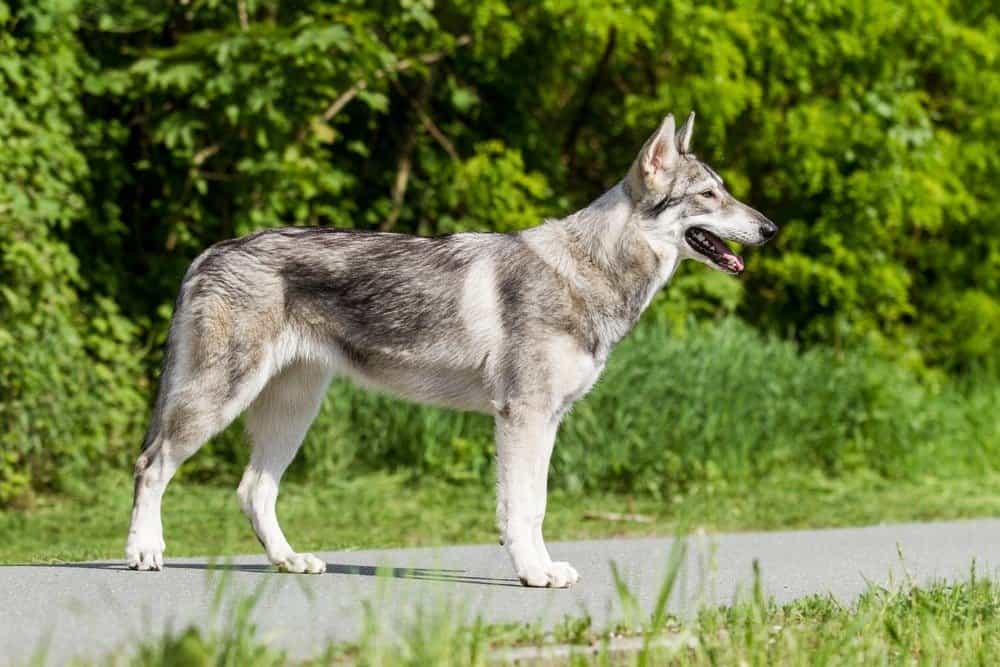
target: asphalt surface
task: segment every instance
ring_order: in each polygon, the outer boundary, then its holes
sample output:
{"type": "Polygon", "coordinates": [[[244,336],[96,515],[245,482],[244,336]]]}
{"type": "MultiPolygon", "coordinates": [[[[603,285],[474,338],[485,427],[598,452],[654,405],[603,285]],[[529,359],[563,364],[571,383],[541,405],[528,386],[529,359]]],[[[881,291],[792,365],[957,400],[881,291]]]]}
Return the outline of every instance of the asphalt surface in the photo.
{"type": "MultiPolygon", "coordinates": [[[[132,572],[116,561],[52,565],[0,566],[0,664],[22,664],[44,646],[48,663],[57,664],[71,657],[97,657],[111,650],[127,650],[140,642],[193,623],[224,630],[232,621],[235,600],[259,592],[253,618],[262,639],[300,658],[313,654],[331,641],[356,641],[364,622],[364,601],[370,601],[382,627],[396,633],[410,625],[418,613],[446,609],[470,620],[479,614],[487,621],[539,621],[551,626],[567,615],[590,614],[599,629],[622,617],[609,565],[614,560],[645,608],[651,608],[660,586],[673,540],[668,539],[625,539],[556,543],[549,546],[555,560],[569,560],[581,573],[582,581],[569,590],[525,589],[518,584],[502,548],[496,545],[322,553],[329,570],[323,575],[275,574],[262,556],[239,556],[224,564],[208,558],[168,558],[163,572],[132,572]],[[221,604],[212,604],[221,589],[221,604]]],[[[979,574],[996,576],[1000,561],[1000,519],[941,523],[892,525],[832,530],[696,535],[688,539],[688,555],[670,606],[681,615],[692,614],[701,604],[727,604],[750,588],[754,560],[759,561],[764,590],[780,602],[815,593],[830,594],[845,602],[854,598],[871,582],[965,578],[974,559],[979,574]]]]}

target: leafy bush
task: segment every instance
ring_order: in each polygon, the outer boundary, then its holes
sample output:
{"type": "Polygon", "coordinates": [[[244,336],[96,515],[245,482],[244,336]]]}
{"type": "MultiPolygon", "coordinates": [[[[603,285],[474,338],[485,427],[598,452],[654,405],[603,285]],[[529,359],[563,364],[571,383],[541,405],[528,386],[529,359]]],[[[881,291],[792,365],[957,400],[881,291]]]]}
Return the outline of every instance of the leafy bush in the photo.
{"type": "Polygon", "coordinates": [[[823,347],[800,352],[794,344],[762,337],[735,319],[716,326],[698,326],[682,339],[674,338],[664,327],[648,322],[620,347],[599,387],[567,420],[554,458],[556,478],[571,488],[645,489],[658,494],[691,481],[762,478],[774,470],[813,470],[834,476],[865,470],[886,476],[970,474],[993,467],[1000,441],[1000,421],[983,409],[999,396],[996,384],[965,392],[950,384],[934,390],[901,368],[863,353],[840,354],[823,347]]]}
{"type": "MultiPolygon", "coordinates": [[[[887,472],[921,468],[920,456],[967,460],[976,434],[997,432],[986,411],[973,415],[962,401],[985,405],[996,393],[925,389],[906,372],[848,353],[839,372],[827,371],[844,350],[865,349],[939,383],[941,371],[995,380],[1000,369],[1000,154],[1000,21],[990,3],[939,3],[932,0],[793,2],[526,2],[519,0],[377,2],[314,0],[295,2],[0,0],[0,504],[25,495],[32,486],[60,488],[97,460],[123,465],[137,447],[174,295],[188,262],[211,242],[264,227],[295,224],[352,226],[432,234],[470,229],[515,230],[586,204],[621,175],[663,113],[698,109],[697,152],[721,169],[734,194],[752,202],[784,226],[775,243],[748,256],[748,280],[740,283],[698,267],[684,267],[656,310],[676,327],[689,317],[737,313],[762,331],[833,348],[797,356],[792,348],[761,341],[759,359],[741,347],[753,335],[734,326],[685,339],[694,353],[652,337],[672,367],[701,373],[709,339],[743,361],[711,377],[763,395],[756,413],[744,392],[685,394],[701,412],[648,414],[649,430],[633,417],[678,391],[665,377],[648,381],[649,395],[601,389],[568,423],[555,474],[568,487],[605,483],[661,488],[663,479],[737,473],[793,462],[835,472],[868,462],[887,472]],[[610,463],[603,468],[584,457],[584,433],[600,423],[610,463]],[[804,379],[772,388],[774,363],[804,379]],[[828,425],[792,410],[794,404],[833,413],[828,425]],[[707,409],[729,401],[745,423],[707,409]]],[[[391,462],[481,477],[489,467],[485,420],[392,408],[339,388],[329,401],[348,408],[352,433],[383,432],[355,442],[357,455],[335,455],[311,443],[308,453],[324,461],[391,462]]],[[[242,446],[230,434],[215,445],[217,467],[224,470],[242,446]]]]}
{"type": "Polygon", "coordinates": [[[636,151],[664,113],[698,109],[696,151],[721,169],[735,195],[748,199],[783,226],[783,233],[763,252],[751,253],[746,291],[688,266],[681,276],[693,301],[739,313],[761,328],[841,348],[866,343],[906,366],[998,370],[1000,277],[994,239],[1000,236],[1000,162],[994,142],[1000,131],[1000,21],[989,3],[940,3],[932,0],[795,2],[527,2],[509,0],[384,3],[262,0],[244,5],[203,0],[180,3],[103,1],[81,5],[78,37],[96,68],[86,82],[85,110],[105,139],[82,147],[98,197],[91,223],[73,228],[71,250],[89,259],[130,315],[148,318],[171,299],[186,264],[209,243],[270,225],[319,224],[437,233],[473,229],[513,230],[586,204],[623,174],[636,151]]]}
{"type": "Polygon", "coordinates": [[[12,23],[14,30],[0,30],[0,260],[0,504],[28,499],[31,485],[57,487],[70,480],[87,480],[87,468],[123,461],[123,453],[135,448],[148,390],[134,323],[123,317],[115,303],[87,284],[88,258],[76,256],[62,236],[87,218],[88,164],[77,142],[88,133],[87,120],[79,101],[87,65],[73,36],[77,20],[65,3],[47,0],[22,9],[14,21],[8,5],[0,2],[0,24],[12,23]]]}

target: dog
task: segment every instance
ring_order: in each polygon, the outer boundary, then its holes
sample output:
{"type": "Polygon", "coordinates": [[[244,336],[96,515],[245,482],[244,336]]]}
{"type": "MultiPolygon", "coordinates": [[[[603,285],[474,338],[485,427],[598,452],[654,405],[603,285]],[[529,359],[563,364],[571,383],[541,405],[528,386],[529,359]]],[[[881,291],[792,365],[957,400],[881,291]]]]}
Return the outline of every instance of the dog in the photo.
{"type": "Polygon", "coordinates": [[[498,528],[519,580],[529,587],[568,587],[580,579],[572,565],[552,560],[543,538],[548,466],[561,417],[595,384],[613,347],[631,330],[656,293],[667,283],[683,259],[694,259],[726,273],[741,274],[745,263],[724,241],[763,245],[779,228],[759,212],[733,198],[716,172],[690,152],[694,112],[678,131],[670,114],[646,142],[625,177],[589,206],[569,216],[516,233],[465,233],[436,237],[318,228],[288,228],[263,231],[213,245],[193,262],[183,279],[170,327],[162,376],[150,424],[135,469],[134,501],[126,548],[127,565],[136,570],[161,570],[164,547],[160,511],[164,489],[180,465],[242,412],[253,449],[237,490],[238,499],[271,563],[281,572],[322,573],[327,565],[314,555],[293,550],[279,526],[275,510],[280,478],[296,453],[333,376],[346,376],[358,385],[422,403],[485,413],[495,418],[498,528]]]}

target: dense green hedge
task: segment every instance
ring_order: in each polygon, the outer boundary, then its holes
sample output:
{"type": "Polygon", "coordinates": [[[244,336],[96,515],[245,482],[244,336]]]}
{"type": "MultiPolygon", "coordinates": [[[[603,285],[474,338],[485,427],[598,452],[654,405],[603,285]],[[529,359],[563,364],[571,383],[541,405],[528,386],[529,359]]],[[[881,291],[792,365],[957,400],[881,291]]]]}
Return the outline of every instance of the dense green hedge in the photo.
{"type": "Polygon", "coordinates": [[[88,280],[95,258],[76,249],[69,240],[77,226],[97,231],[99,227],[88,207],[93,188],[88,152],[101,141],[81,103],[86,78],[94,72],[74,35],[78,23],[73,3],[42,2],[19,8],[0,2],[0,503],[25,495],[30,485],[57,486],[67,470],[84,473],[110,452],[134,449],[150,387],[139,325],[123,316],[110,291],[88,280]]]}
{"type": "Polygon", "coordinates": [[[174,294],[186,264],[208,243],[264,226],[319,224],[437,233],[468,229],[514,230],[583,205],[616,180],[663,113],[698,109],[695,148],[722,172],[734,191],[784,226],[776,242],[749,255],[747,279],[739,282],[699,267],[687,267],[655,308],[671,320],[736,312],[761,330],[837,349],[862,348],[933,379],[943,372],[995,377],[1000,365],[1000,68],[1000,21],[992,2],[757,1],[745,3],[535,0],[374,1],[288,0],[0,0],[0,502],[23,493],[29,484],[58,487],[67,463],[121,458],[136,448],[174,294]]]}

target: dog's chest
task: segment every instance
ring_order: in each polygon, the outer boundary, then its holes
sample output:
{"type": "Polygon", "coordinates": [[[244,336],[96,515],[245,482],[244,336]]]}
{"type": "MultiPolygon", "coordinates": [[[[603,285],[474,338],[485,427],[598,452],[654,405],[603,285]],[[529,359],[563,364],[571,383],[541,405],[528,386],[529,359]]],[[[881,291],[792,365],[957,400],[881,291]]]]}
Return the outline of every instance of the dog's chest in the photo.
{"type": "Polygon", "coordinates": [[[553,378],[553,383],[560,400],[559,414],[565,412],[578,400],[587,394],[596,382],[604,369],[606,358],[596,356],[577,350],[565,351],[560,354],[553,378]]]}

